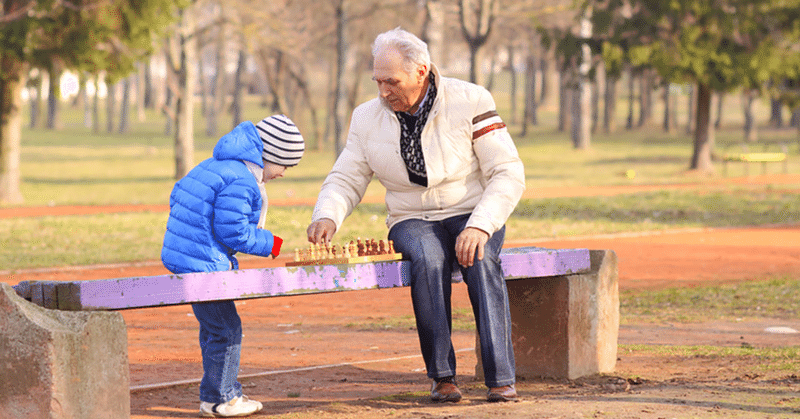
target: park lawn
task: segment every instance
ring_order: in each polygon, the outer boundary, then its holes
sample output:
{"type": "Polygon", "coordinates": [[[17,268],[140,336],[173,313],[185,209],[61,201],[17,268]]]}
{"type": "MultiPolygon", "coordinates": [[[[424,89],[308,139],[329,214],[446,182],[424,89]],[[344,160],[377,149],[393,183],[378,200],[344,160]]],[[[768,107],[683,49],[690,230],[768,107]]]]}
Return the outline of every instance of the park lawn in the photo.
{"type": "MultiPolygon", "coordinates": [[[[555,114],[544,110],[540,118],[551,123],[530,127],[527,136],[519,136],[519,125],[509,124],[526,170],[526,184],[531,197],[522,200],[507,223],[507,240],[558,238],[580,235],[649,231],[682,228],[744,226],[791,223],[799,217],[800,201],[794,192],[800,185],[770,185],[735,188],[703,188],[718,181],[721,175],[700,175],[686,171],[691,157],[691,138],[684,132],[665,133],[652,128],[594,135],[590,150],[573,150],[567,133],[557,131],[553,125],[555,114]],[[665,190],[608,197],[535,198],[537,188],[566,188],[582,186],[677,184],[695,184],[694,190],[665,190]]],[[[21,190],[27,206],[151,204],[167,206],[174,181],[174,156],[171,136],[164,134],[163,118],[150,110],[145,121],[132,121],[130,133],[95,133],[80,124],[80,110],[64,108],[65,124],[59,131],[23,129],[21,190]]],[[[57,266],[158,260],[167,214],[162,212],[0,219],[0,269],[11,270],[57,266]]],[[[288,170],[285,177],[266,184],[271,203],[306,202],[302,205],[270,207],[267,226],[286,240],[285,249],[305,246],[305,231],[319,187],[336,159],[329,147],[320,151],[310,144],[301,164],[288,170]]],[[[360,204],[334,239],[345,242],[360,237],[382,237],[386,236],[384,204],[360,204]]],[[[718,151],[741,140],[741,129],[733,126],[719,130],[716,137],[718,151]]],[[[195,163],[209,157],[217,139],[199,135],[195,138],[195,163]]],[[[783,140],[793,144],[798,135],[795,129],[761,129],[762,138],[783,140]]],[[[383,188],[373,180],[366,194],[370,202],[382,202],[383,188]]],[[[790,148],[789,173],[800,173],[800,160],[794,147],[790,148]]],[[[264,110],[255,105],[247,107],[247,117],[257,122],[264,110]]],[[[731,113],[739,112],[735,101],[725,102],[731,113]]],[[[198,114],[195,132],[204,133],[198,114]]],[[[741,167],[730,169],[733,174],[743,173],[741,167]]],[[[781,166],[768,168],[774,174],[781,166]]]]}

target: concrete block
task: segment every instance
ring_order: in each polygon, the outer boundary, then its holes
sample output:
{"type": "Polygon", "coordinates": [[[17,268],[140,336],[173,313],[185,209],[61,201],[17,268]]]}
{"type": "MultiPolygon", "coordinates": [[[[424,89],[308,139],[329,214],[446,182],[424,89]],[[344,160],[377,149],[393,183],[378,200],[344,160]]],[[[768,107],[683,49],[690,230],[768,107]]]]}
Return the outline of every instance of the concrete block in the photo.
{"type": "MultiPolygon", "coordinates": [[[[619,326],[619,303],[617,258],[615,252],[608,250],[590,250],[591,267],[588,273],[536,278],[525,278],[507,281],[512,323],[512,338],[514,347],[517,377],[523,379],[546,378],[562,378],[573,379],[593,374],[613,372],[616,364],[619,326]]],[[[479,379],[483,379],[483,370],[477,338],[476,347],[478,362],[476,373],[479,379]]]]}
{"type": "Polygon", "coordinates": [[[126,327],[122,315],[117,312],[71,312],[45,309],[21,298],[11,285],[0,283],[0,383],[0,417],[7,419],[53,418],[113,419],[130,417],[130,399],[126,327]]]}

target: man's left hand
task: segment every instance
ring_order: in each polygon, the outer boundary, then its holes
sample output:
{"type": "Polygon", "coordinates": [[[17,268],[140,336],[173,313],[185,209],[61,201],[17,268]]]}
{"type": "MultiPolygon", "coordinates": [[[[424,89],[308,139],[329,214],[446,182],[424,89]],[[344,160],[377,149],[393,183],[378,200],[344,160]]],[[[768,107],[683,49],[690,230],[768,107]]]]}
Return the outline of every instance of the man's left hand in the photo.
{"type": "Polygon", "coordinates": [[[460,265],[465,267],[469,267],[473,265],[477,249],[477,259],[482,260],[484,256],[484,248],[489,238],[489,234],[482,230],[472,227],[468,227],[463,230],[456,239],[455,250],[457,259],[460,265]]]}

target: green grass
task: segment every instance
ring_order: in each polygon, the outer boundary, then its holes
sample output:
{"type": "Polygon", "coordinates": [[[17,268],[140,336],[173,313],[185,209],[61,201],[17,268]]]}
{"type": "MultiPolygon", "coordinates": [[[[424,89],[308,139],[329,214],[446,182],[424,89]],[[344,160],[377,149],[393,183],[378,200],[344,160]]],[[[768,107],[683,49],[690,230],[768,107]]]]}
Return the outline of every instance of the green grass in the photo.
{"type": "MultiPolygon", "coordinates": [[[[538,188],[606,185],[689,183],[698,185],[697,190],[667,190],[610,197],[547,198],[523,199],[507,223],[507,240],[554,238],[579,235],[703,227],[745,226],[784,223],[800,219],[800,200],[794,192],[800,185],[752,185],[731,190],[714,184],[720,176],[700,176],[686,172],[691,154],[691,140],[683,130],[668,135],[653,127],[594,136],[590,151],[574,151],[568,134],[556,131],[554,110],[543,108],[540,118],[547,123],[531,128],[527,136],[518,136],[519,126],[510,126],[526,168],[528,192],[535,196],[538,188]],[[635,170],[637,176],[631,180],[622,174],[627,170],[635,170]]],[[[142,204],[166,205],[174,182],[174,160],[172,138],[164,133],[164,117],[148,110],[145,121],[132,121],[129,134],[94,132],[81,124],[81,109],[63,108],[63,130],[23,129],[21,190],[27,206],[142,204]]],[[[0,269],[9,270],[55,266],[158,260],[166,213],[133,214],[0,219],[0,269]]],[[[323,180],[335,161],[329,145],[321,151],[310,146],[300,165],[287,171],[286,177],[267,184],[271,202],[299,198],[314,201],[323,180]]],[[[305,229],[311,218],[312,205],[287,207],[271,206],[267,226],[286,240],[285,249],[306,246],[305,229]]],[[[338,233],[334,241],[348,241],[360,237],[384,237],[386,212],[383,204],[360,204],[338,233]]],[[[217,139],[204,136],[203,118],[195,117],[195,163],[209,156],[217,139]]],[[[741,139],[740,127],[732,125],[717,132],[718,150],[741,139]]],[[[762,138],[796,141],[796,129],[761,129],[762,138]]],[[[246,118],[255,121],[269,113],[258,105],[258,98],[249,97],[246,118]]],[[[368,196],[379,201],[384,191],[375,180],[366,191],[368,196]]],[[[800,173],[800,159],[792,146],[789,171],[800,173]]],[[[735,100],[725,100],[730,115],[741,113],[735,100]]],[[[228,130],[230,122],[222,118],[220,132],[228,130]]]]}
{"type": "Polygon", "coordinates": [[[752,373],[771,373],[795,374],[800,366],[800,346],[789,346],[757,348],[749,346],[732,347],[724,346],[686,346],[628,344],[619,346],[620,356],[629,353],[650,354],[664,357],[681,358],[701,358],[710,360],[729,359],[731,363],[736,363],[742,365],[747,365],[746,370],[752,373]]]}
{"type": "Polygon", "coordinates": [[[778,278],[773,279],[707,287],[676,288],[654,291],[626,291],[621,293],[620,298],[621,324],[637,323],[694,322],[718,319],[723,320],[763,317],[782,319],[796,319],[800,313],[800,282],[795,278],[778,278]]]}

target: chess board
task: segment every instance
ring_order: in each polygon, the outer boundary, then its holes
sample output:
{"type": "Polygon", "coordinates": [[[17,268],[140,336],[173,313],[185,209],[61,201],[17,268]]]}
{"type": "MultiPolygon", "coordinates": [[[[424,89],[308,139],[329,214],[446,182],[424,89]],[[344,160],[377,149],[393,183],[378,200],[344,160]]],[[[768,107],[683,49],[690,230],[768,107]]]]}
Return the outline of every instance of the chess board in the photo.
{"type": "Polygon", "coordinates": [[[369,263],[402,260],[402,253],[395,253],[393,254],[373,255],[365,256],[361,256],[346,258],[342,257],[336,258],[311,260],[293,261],[287,262],[285,266],[303,266],[316,265],[339,264],[346,264],[369,263]]]}
{"type": "Polygon", "coordinates": [[[386,242],[382,240],[378,241],[371,239],[363,241],[359,237],[357,240],[341,246],[333,245],[329,243],[324,244],[310,245],[306,250],[295,249],[294,261],[287,262],[285,266],[299,266],[345,264],[372,263],[398,260],[402,260],[402,254],[395,251],[392,241],[386,242]]]}

